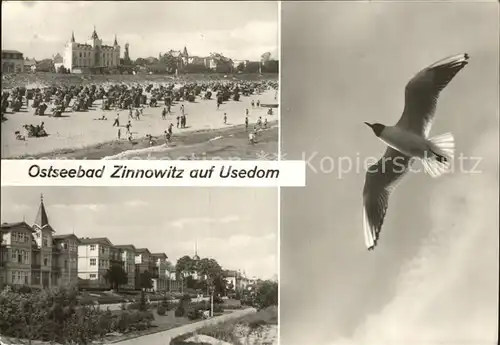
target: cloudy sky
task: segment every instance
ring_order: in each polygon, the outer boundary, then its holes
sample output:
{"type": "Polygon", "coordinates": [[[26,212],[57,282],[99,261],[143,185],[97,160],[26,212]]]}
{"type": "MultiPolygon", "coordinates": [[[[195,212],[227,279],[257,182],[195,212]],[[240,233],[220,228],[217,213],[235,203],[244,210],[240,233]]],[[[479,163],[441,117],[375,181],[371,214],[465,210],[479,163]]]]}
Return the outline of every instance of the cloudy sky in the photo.
{"type": "Polygon", "coordinates": [[[56,1],[24,2],[2,1],[2,49],[19,50],[29,57],[47,58],[58,52],[62,52],[64,45],[71,37],[71,32],[74,31],[76,41],[82,43],[89,39],[95,25],[98,34],[105,44],[112,45],[115,33],[122,48],[127,41],[130,45],[130,54],[132,59],[151,56],[155,57],[171,49],[179,50],[186,46],[190,55],[206,56],[211,52],[218,52],[234,59],[259,60],[262,53],[270,51],[275,58],[278,53],[278,7],[276,2],[187,2],[154,1],[107,2],[79,1],[70,2],[56,1]]]}
{"type": "Polygon", "coordinates": [[[217,260],[224,268],[245,270],[248,275],[271,279],[277,272],[277,222],[278,212],[277,201],[278,193],[277,189],[251,188],[159,188],[120,187],[78,188],[70,187],[48,188],[18,187],[1,187],[1,222],[23,221],[23,216],[30,225],[34,220],[40,203],[40,193],[44,194],[44,200],[50,223],[58,235],[74,231],[78,237],[106,237],[114,244],[133,244],[137,247],[146,247],[153,252],[165,252],[173,264],[182,255],[193,255],[196,241],[198,242],[198,254],[202,257],[211,257],[217,260]]]}
{"type": "Polygon", "coordinates": [[[440,2],[370,2],[282,3],[283,100],[282,149],[289,159],[316,156],[311,162],[314,168],[307,171],[307,187],[281,189],[281,342],[288,345],[312,344],[321,345],[477,344],[492,345],[498,343],[498,274],[499,264],[498,231],[499,227],[498,172],[499,112],[498,3],[440,2]],[[466,157],[461,171],[457,165],[454,173],[435,179],[421,173],[409,174],[392,194],[379,245],[370,253],[364,245],[362,225],[362,194],[366,169],[356,169],[356,159],[380,158],[386,148],[363,122],[378,122],[392,125],[398,120],[404,106],[404,87],[411,77],[423,68],[445,57],[466,52],[470,54],[470,62],[451,82],[441,94],[431,136],[451,132],[455,136],[457,155],[466,157]],[[352,161],[353,167],[340,175],[340,159],[352,161]],[[304,61],[313,61],[315,67],[302,68],[304,61]]]}

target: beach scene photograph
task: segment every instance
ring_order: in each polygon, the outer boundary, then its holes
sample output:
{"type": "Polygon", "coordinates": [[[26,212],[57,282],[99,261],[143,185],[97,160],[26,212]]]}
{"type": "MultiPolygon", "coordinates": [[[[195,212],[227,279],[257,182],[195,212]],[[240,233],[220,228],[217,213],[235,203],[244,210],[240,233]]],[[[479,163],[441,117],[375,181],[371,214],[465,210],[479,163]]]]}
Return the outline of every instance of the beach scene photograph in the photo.
{"type": "Polygon", "coordinates": [[[187,160],[220,159],[232,160],[277,159],[279,131],[279,32],[278,2],[181,2],[163,2],[7,1],[2,3],[2,56],[1,159],[183,159],[187,160]]]}

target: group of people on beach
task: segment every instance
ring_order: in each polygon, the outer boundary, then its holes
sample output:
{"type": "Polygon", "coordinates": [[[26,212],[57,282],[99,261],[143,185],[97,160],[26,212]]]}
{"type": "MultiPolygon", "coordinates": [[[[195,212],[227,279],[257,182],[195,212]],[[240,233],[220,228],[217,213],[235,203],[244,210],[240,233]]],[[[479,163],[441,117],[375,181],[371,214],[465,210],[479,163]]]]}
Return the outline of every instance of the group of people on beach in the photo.
{"type": "MultiPolygon", "coordinates": [[[[240,95],[246,96],[257,95],[268,89],[277,89],[277,83],[270,81],[249,82],[243,81],[219,81],[205,82],[189,82],[179,86],[172,83],[155,87],[151,84],[146,86],[142,85],[109,84],[95,85],[64,85],[33,89],[19,87],[2,93],[2,115],[6,113],[9,107],[14,114],[18,109],[18,103],[35,108],[35,115],[45,116],[44,109],[50,104],[57,108],[59,116],[67,108],[74,112],[95,110],[94,104],[95,100],[101,100],[102,110],[115,110],[116,114],[112,126],[117,128],[117,140],[127,139],[130,143],[134,141],[134,135],[139,133],[132,131],[132,121],[140,121],[144,114],[146,108],[160,107],[160,100],[164,103],[161,113],[162,120],[168,121],[169,115],[174,115],[172,109],[176,102],[194,102],[197,95],[206,100],[212,99],[212,93],[216,96],[217,108],[226,102],[232,100],[239,101],[240,95]],[[123,125],[120,120],[120,109],[128,112],[127,122],[123,125]]],[[[174,127],[181,129],[187,128],[187,114],[185,110],[185,104],[181,103],[175,120],[169,123],[163,134],[166,144],[171,143],[174,127]]],[[[249,142],[254,143],[258,131],[267,128],[268,121],[261,116],[251,131],[252,138],[249,142]]],[[[249,109],[246,109],[245,124],[245,131],[250,132],[249,109]]],[[[252,99],[250,103],[252,109],[261,107],[261,101],[252,99]]],[[[103,114],[91,119],[98,121],[108,121],[107,115],[103,114]]],[[[222,118],[224,125],[228,125],[229,116],[226,110],[222,118]]],[[[150,143],[154,142],[151,134],[145,134],[146,138],[150,143]]],[[[26,137],[38,137],[32,129],[26,137]]],[[[16,131],[16,138],[24,138],[20,131],[16,131]]]]}

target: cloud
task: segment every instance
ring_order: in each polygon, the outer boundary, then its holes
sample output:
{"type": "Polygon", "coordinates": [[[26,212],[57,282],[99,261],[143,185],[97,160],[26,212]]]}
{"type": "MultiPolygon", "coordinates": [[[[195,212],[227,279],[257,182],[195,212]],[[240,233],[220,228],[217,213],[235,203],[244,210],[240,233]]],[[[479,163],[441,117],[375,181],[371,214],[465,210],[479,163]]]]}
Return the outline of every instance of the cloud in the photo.
{"type": "Polygon", "coordinates": [[[100,204],[52,204],[51,203],[50,208],[71,210],[76,212],[90,210],[88,211],[98,212],[96,211],[101,211],[107,206],[100,204]]]}

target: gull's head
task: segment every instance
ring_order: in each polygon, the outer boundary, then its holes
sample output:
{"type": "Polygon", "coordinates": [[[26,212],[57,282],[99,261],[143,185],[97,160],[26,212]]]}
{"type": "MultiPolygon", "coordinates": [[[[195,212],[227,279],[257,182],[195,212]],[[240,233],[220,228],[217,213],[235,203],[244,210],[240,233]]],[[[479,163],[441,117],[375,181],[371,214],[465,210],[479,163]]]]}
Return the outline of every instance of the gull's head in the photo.
{"type": "Polygon", "coordinates": [[[377,137],[379,137],[384,129],[385,129],[385,125],[378,123],[371,124],[367,122],[364,122],[365,124],[371,128],[377,137]]]}

